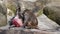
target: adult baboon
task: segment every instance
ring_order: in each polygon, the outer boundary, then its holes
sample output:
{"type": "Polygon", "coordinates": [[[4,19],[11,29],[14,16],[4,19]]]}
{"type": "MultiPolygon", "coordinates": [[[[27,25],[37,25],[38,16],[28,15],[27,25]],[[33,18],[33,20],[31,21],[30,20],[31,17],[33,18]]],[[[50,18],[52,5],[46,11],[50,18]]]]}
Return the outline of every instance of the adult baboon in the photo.
{"type": "Polygon", "coordinates": [[[23,18],[21,13],[19,12],[21,11],[20,6],[16,11],[15,16],[12,18],[10,22],[10,26],[13,25],[15,26],[13,27],[19,27],[23,26],[23,19],[22,21],[23,18]]]}

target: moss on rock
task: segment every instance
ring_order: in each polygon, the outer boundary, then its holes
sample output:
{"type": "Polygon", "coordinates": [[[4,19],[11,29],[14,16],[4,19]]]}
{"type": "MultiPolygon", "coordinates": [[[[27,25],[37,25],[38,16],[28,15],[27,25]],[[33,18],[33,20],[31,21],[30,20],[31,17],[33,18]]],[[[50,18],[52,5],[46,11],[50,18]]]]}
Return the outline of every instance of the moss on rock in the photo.
{"type": "Polygon", "coordinates": [[[60,8],[56,8],[59,6],[52,6],[50,7],[46,7],[43,9],[43,13],[49,18],[54,21],[58,24],[60,25],[60,8]]]}

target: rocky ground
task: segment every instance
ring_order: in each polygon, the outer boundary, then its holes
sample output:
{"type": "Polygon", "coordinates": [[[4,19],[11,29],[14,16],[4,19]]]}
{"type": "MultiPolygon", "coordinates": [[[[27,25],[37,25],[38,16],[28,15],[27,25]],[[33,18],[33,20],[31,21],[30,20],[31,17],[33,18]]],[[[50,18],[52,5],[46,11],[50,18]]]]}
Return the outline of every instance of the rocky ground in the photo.
{"type": "MultiPolygon", "coordinates": [[[[24,28],[11,28],[11,29],[9,29],[9,23],[7,23],[7,25],[6,26],[0,27],[0,29],[2,29],[2,30],[0,30],[0,34],[28,34],[29,33],[29,34],[60,34],[60,30],[57,30],[58,27],[60,26],[55,22],[50,19],[49,19],[47,15],[44,15],[44,14],[41,15],[36,18],[38,19],[38,27],[39,29],[24,29],[24,28]]],[[[54,0],[51,0],[51,4],[49,0],[48,1],[46,0],[45,2],[44,0],[39,0],[39,1],[35,2],[36,0],[33,1],[32,3],[30,2],[31,0],[28,0],[29,2],[25,2],[25,4],[21,6],[27,5],[25,7],[27,8],[30,9],[30,8],[38,8],[36,7],[37,6],[39,7],[39,10],[37,10],[37,13],[40,9],[43,9],[44,7],[48,7],[50,13],[52,9],[53,11],[60,11],[60,10],[59,10],[60,8],[59,7],[60,7],[60,1],[59,0],[56,0],[54,1],[54,0]],[[36,4],[35,6],[34,4],[36,4]],[[28,5],[30,5],[28,6],[28,5]],[[59,6],[57,7],[57,6],[59,6]],[[49,1],[49,2],[48,1],[49,1]],[[35,3],[34,2],[35,2],[35,3]],[[26,3],[27,3],[27,4],[26,3]],[[31,7],[32,6],[32,7],[31,7]]],[[[8,22],[11,19],[11,17],[13,17],[16,6],[16,3],[14,2],[15,0],[11,2],[10,4],[12,4],[12,5],[8,5],[6,7],[8,7],[7,9],[7,11],[10,11],[10,13],[8,12],[7,13],[9,13],[9,14],[7,15],[9,18],[7,18],[8,19],[8,22]],[[9,8],[8,6],[10,6],[9,8]],[[14,8],[12,9],[12,8],[14,8]],[[12,13],[10,14],[10,13],[12,13]],[[13,2],[13,3],[12,2],[13,2]]],[[[1,24],[1,22],[5,22],[6,23],[5,20],[6,18],[5,17],[6,15],[3,15],[3,13],[2,12],[0,12],[0,19],[2,19],[0,20],[0,24],[1,24]],[[3,21],[1,21],[1,20],[3,20],[3,21]],[[3,18],[4,18],[4,19],[3,18]]],[[[2,1],[0,0],[0,3],[2,3],[2,1]]],[[[6,1],[4,0],[6,4],[6,1]]],[[[24,1],[27,1],[27,0],[24,0],[24,1]]],[[[22,7],[22,10],[24,7],[22,7]]],[[[36,11],[35,9],[32,9],[36,11]]],[[[60,14],[59,12],[57,14],[60,14]]],[[[58,15],[58,16],[60,16],[58,15]]],[[[4,24],[3,24],[4,25],[4,24]]],[[[60,29],[60,28],[59,29],[60,29]]]]}

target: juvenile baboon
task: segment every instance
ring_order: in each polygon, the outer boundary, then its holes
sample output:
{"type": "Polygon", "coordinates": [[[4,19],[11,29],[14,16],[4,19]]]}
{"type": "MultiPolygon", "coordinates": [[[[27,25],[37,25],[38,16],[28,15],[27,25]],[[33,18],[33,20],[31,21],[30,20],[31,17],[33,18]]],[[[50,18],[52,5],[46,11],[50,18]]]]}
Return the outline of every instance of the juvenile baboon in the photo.
{"type": "Polygon", "coordinates": [[[38,24],[38,21],[36,17],[31,10],[30,10],[27,9],[23,11],[24,23],[24,27],[27,28],[32,29],[30,28],[34,29],[32,28],[36,29],[38,24]]]}

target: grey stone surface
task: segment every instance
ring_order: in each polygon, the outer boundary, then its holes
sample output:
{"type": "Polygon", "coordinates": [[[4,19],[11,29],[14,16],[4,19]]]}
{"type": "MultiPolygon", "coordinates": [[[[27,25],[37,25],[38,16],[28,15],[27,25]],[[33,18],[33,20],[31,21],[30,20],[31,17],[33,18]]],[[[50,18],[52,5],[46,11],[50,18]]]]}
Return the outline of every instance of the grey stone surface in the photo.
{"type": "Polygon", "coordinates": [[[42,14],[41,16],[37,17],[38,21],[38,25],[39,29],[43,30],[46,29],[54,29],[60,26],[55,22],[48,18],[46,15],[42,14]]]}
{"type": "Polygon", "coordinates": [[[15,27],[14,29],[2,30],[0,30],[0,34],[60,34],[60,31],[53,31],[55,32],[49,31],[44,31],[36,29],[22,29],[16,30],[19,28],[16,29],[15,27]]]}

